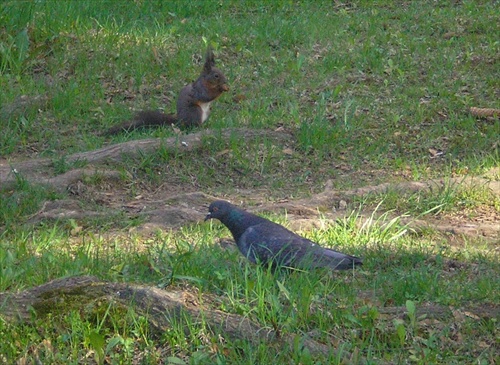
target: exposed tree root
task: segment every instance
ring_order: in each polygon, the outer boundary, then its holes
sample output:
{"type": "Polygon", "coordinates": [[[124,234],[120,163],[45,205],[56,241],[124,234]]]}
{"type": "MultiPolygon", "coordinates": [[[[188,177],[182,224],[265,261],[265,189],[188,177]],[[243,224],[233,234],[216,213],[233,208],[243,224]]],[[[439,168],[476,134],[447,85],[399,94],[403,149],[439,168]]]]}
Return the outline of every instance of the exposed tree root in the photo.
{"type": "MultiPolygon", "coordinates": [[[[0,184],[3,186],[14,183],[19,176],[37,184],[44,183],[59,191],[68,191],[73,195],[79,196],[85,188],[85,177],[97,177],[105,181],[121,181],[121,173],[110,169],[103,162],[110,160],[120,160],[124,155],[135,156],[162,148],[175,153],[192,151],[203,146],[204,140],[211,138],[226,140],[234,137],[248,139],[259,137],[269,138],[283,142],[289,140],[290,136],[282,131],[243,129],[227,129],[219,131],[206,130],[186,135],[181,135],[164,140],[156,139],[136,140],[108,146],[94,151],[73,154],[66,158],[67,164],[83,160],[89,165],[84,168],[78,168],[59,175],[54,174],[52,159],[37,159],[12,163],[0,162],[0,184]]],[[[123,213],[144,219],[150,227],[177,227],[184,224],[200,221],[206,213],[206,205],[216,199],[201,192],[171,196],[165,196],[163,200],[152,201],[145,198],[139,201],[130,201],[110,204],[97,211],[93,211],[78,204],[76,199],[67,199],[57,202],[47,202],[37,213],[30,217],[31,222],[47,219],[71,218],[76,219],[123,213]]],[[[482,186],[492,191],[494,195],[500,195],[500,181],[493,178],[468,177],[460,178],[441,179],[419,182],[386,183],[374,186],[367,186],[350,190],[334,190],[332,182],[327,182],[325,190],[308,198],[274,203],[257,204],[249,208],[255,212],[266,211],[285,211],[292,217],[298,218],[305,224],[310,225],[313,219],[317,219],[319,210],[327,218],[334,219],[341,218],[350,213],[336,208],[356,197],[360,197],[370,194],[382,194],[388,191],[409,192],[430,192],[456,185],[482,186]]],[[[446,233],[472,235],[493,236],[498,230],[494,222],[474,222],[461,225],[453,225],[441,222],[432,222],[430,226],[446,233]]],[[[407,222],[411,228],[429,227],[428,220],[407,222]]],[[[260,203],[263,197],[251,196],[255,203],[260,203]]]]}
{"type": "MultiPolygon", "coordinates": [[[[144,153],[150,153],[162,148],[172,152],[189,152],[201,147],[207,138],[215,138],[228,139],[234,136],[244,139],[250,139],[258,137],[265,137],[277,139],[285,139],[290,137],[285,133],[266,130],[241,129],[206,130],[185,135],[181,135],[163,140],[159,139],[149,139],[129,141],[104,147],[98,150],[76,153],[66,157],[65,161],[70,164],[81,160],[91,165],[96,165],[108,160],[119,161],[125,155],[134,157],[144,153]]],[[[53,169],[53,160],[46,158],[41,159],[35,159],[19,162],[0,162],[0,184],[4,185],[15,182],[17,175],[31,182],[50,185],[56,190],[64,190],[66,186],[82,177],[91,170],[98,173],[106,173],[100,168],[87,169],[76,169],[61,175],[55,176],[53,169]]]]}
{"type": "MultiPolygon", "coordinates": [[[[105,282],[91,276],[83,276],[58,279],[36,287],[15,294],[9,293],[0,293],[0,315],[8,322],[28,322],[33,319],[34,314],[39,318],[49,314],[55,319],[75,310],[86,315],[92,315],[92,310],[98,307],[107,307],[111,305],[127,310],[132,306],[137,313],[147,319],[154,332],[161,334],[171,327],[173,323],[183,323],[186,335],[190,335],[190,329],[203,324],[211,334],[223,339],[247,341],[255,345],[262,342],[278,347],[287,346],[293,348],[297,336],[292,334],[281,334],[274,329],[261,327],[244,317],[200,306],[198,296],[187,291],[179,290],[165,290],[141,285],[105,282]]],[[[444,305],[419,305],[415,314],[418,319],[428,318],[442,320],[453,316],[456,320],[461,321],[466,317],[478,320],[499,318],[500,310],[499,306],[486,306],[455,309],[444,305]]],[[[301,345],[314,355],[328,355],[336,350],[305,335],[300,337],[301,345]]],[[[396,317],[407,319],[408,315],[406,307],[383,307],[378,309],[382,320],[396,317]]],[[[365,363],[356,353],[348,354],[344,352],[339,355],[348,363],[365,363]]]]}
{"type": "MultiPolygon", "coordinates": [[[[32,223],[48,219],[56,220],[64,218],[81,219],[98,216],[126,213],[131,216],[145,219],[146,230],[158,228],[173,228],[188,224],[202,221],[207,211],[208,204],[218,198],[209,195],[202,192],[191,193],[168,196],[163,199],[154,201],[145,199],[138,201],[129,202],[125,205],[109,207],[102,211],[95,211],[82,207],[77,200],[69,199],[46,203],[40,210],[29,219],[32,223]]],[[[430,191],[440,189],[447,184],[481,185],[489,189],[496,195],[500,195],[500,181],[493,181],[476,177],[466,179],[460,178],[446,180],[441,179],[423,182],[408,182],[392,184],[387,183],[344,191],[333,190],[330,183],[323,192],[307,198],[290,201],[266,203],[251,206],[248,209],[255,213],[266,212],[286,212],[290,218],[293,229],[309,229],[317,222],[320,214],[325,218],[332,220],[344,218],[352,213],[338,208],[339,202],[373,193],[381,194],[389,190],[407,192],[430,191]]],[[[431,228],[446,234],[488,237],[495,239],[499,238],[498,223],[494,221],[488,222],[454,222],[404,217],[400,221],[416,231],[431,228]]],[[[360,212],[360,216],[369,219],[373,214],[375,219],[382,213],[360,212]]],[[[103,174],[111,178],[115,178],[115,173],[103,174]]],[[[83,171],[83,175],[93,171],[83,171]]],[[[59,181],[67,182],[66,177],[59,181]]]]}
{"type": "MultiPolygon", "coordinates": [[[[191,327],[187,323],[204,324],[210,332],[228,339],[248,341],[253,344],[264,342],[277,346],[286,345],[293,347],[296,335],[282,335],[273,329],[261,327],[242,316],[226,313],[215,309],[203,308],[199,306],[197,296],[187,291],[175,290],[162,290],[157,288],[140,285],[105,282],[91,276],[83,276],[58,279],[16,294],[6,293],[0,293],[0,313],[3,319],[10,322],[20,321],[29,322],[33,317],[33,311],[37,317],[43,317],[50,314],[55,318],[59,315],[64,315],[73,310],[77,310],[88,315],[92,308],[113,305],[128,309],[131,305],[137,313],[147,318],[153,330],[162,333],[171,327],[173,323],[185,323],[184,330],[188,335],[191,327]]],[[[335,350],[328,346],[315,341],[305,336],[301,336],[301,344],[313,354],[320,355],[326,355],[335,350]]]]}

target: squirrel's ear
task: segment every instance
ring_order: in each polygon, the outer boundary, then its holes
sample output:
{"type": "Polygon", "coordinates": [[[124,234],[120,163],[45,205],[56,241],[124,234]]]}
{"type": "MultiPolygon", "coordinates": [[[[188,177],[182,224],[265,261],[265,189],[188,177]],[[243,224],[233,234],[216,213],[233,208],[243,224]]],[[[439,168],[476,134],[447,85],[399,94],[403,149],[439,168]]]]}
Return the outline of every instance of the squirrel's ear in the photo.
{"type": "Polygon", "coordinates": [[[207,71],[211,71],[212,67],[216,66],[215,65],[215,60],[212,48],[209,46],[207,49],[205,62],[204,66],[204,70],[207,71]]]}

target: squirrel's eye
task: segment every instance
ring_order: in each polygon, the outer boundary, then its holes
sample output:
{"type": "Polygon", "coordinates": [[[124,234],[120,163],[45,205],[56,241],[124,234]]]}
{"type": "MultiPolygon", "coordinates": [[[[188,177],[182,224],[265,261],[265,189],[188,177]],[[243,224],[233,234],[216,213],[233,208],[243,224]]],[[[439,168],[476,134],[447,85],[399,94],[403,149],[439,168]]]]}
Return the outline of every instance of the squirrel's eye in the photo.
{"type": "Polygon", "coordinates": [[[216,79],[219,78],[219,74],[214,74],[214,76],[216,79]]]}

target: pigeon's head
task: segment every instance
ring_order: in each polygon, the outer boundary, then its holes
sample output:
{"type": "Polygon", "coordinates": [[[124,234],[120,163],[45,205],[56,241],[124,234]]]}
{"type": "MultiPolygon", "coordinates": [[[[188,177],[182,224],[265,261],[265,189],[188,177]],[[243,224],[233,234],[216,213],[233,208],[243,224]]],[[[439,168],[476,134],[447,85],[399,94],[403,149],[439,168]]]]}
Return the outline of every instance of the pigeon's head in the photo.
{"type": "Polygon", "coordinates": [[[230,212],[234,207],[233,206],[233,205],[228,202],[224,201],[216,201],[212,203],[211,203],[209,207],[209,211],[206,217],[205,216],[205,221],[211,219],[218,219],[222,221],[230,212]]]}

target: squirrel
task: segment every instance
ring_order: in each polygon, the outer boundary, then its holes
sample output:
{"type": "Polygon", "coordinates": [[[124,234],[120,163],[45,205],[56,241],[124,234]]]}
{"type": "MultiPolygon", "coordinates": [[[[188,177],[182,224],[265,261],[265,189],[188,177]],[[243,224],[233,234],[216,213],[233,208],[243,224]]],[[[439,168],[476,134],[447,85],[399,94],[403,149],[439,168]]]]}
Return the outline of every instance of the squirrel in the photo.
{"type": "Polygon", "coordinates": [[[194,127],[199,126],[209,118],[211,103],[223,93],[229,90],[226,77],[220,70],[215,67],[215,59],[211,47],[208,47],[203,69],[199,77],[194,82],[183,87],[177,99],[177,115],[168,114],[155,110],[137,112],[132,121],[128,121],[110,128],[102,135],[114,135],[124,131],[129,131],[140,128],[145,127],[168,125],[172,124],[182,129],[190,129],[194,127]]]}

